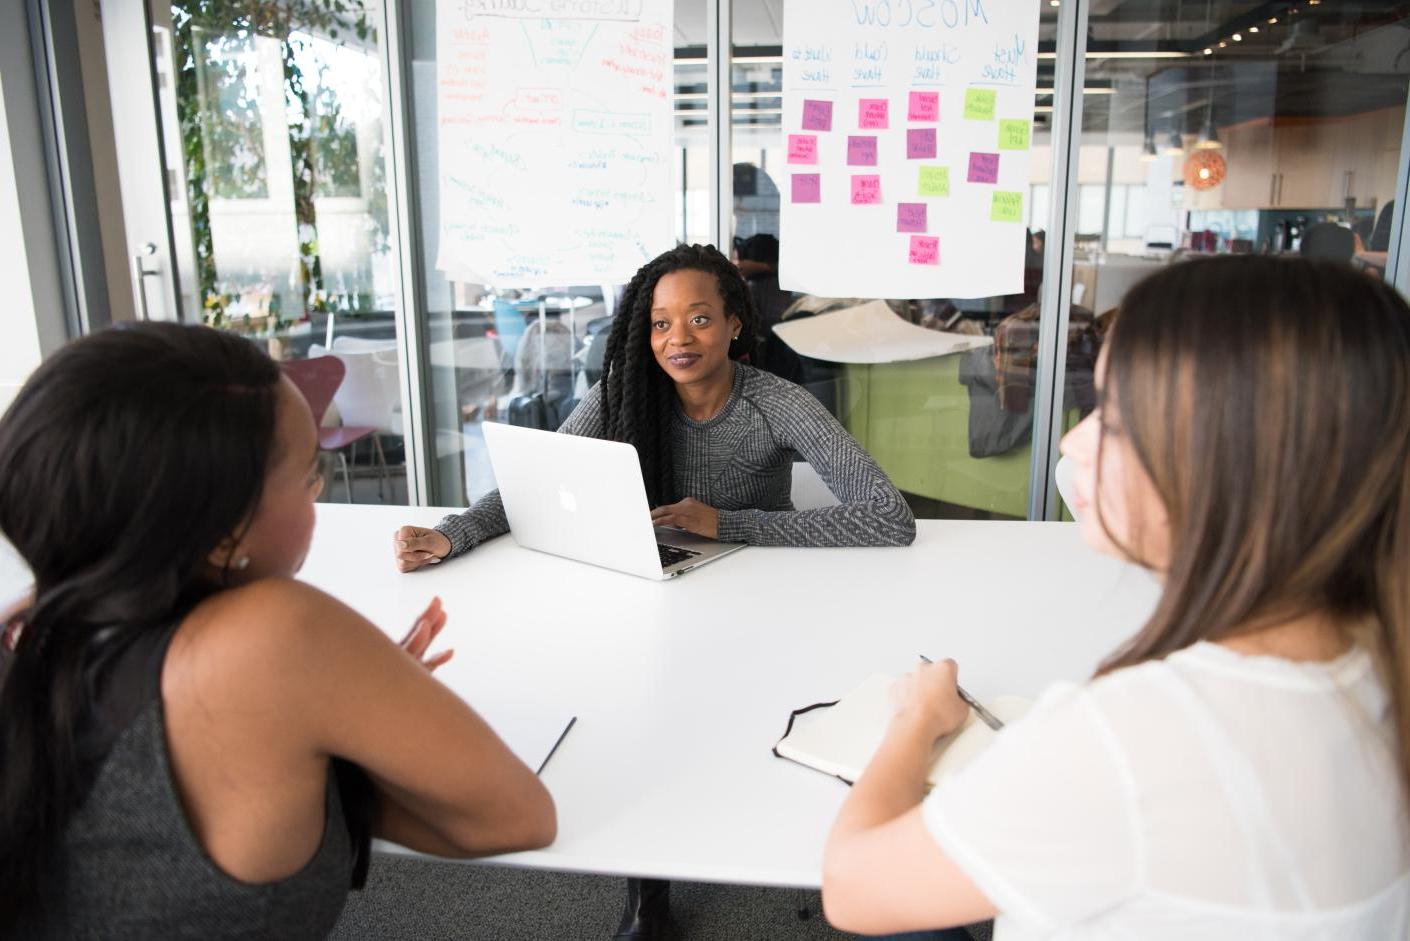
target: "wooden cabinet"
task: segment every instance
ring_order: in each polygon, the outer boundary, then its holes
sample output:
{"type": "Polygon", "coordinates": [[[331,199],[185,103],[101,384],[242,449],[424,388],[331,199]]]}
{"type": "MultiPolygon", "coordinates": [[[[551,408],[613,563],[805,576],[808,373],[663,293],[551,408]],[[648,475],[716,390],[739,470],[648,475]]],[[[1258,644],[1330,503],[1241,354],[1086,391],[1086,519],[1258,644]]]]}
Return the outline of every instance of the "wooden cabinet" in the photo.
{"type": "Polygon", "coordinates": [[[1220,199],[1219,209],[1253,209],[1266,208],[1272,204],[1275,185],[1275,155],[1274,128],[1268,123],[1260,122],[1231,127],[1221,132],[1226,162],[1226,178],[1222,185],[1209,192],[1220,199]]]}

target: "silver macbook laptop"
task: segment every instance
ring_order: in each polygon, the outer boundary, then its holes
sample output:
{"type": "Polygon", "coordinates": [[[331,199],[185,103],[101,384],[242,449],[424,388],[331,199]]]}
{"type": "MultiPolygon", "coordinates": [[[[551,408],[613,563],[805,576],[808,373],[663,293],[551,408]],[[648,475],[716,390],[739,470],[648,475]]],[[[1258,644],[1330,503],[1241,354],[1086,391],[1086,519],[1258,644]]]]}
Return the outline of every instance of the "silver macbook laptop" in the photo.
{"type": "Polygon", "coordinates": [[[671,578],[744,547],[740,544],[719,542],[672,529],[653,528],[636,450],[628,444],[488,422],[482,428],[513,538],[524,547],[652,579],[671,578]]]}

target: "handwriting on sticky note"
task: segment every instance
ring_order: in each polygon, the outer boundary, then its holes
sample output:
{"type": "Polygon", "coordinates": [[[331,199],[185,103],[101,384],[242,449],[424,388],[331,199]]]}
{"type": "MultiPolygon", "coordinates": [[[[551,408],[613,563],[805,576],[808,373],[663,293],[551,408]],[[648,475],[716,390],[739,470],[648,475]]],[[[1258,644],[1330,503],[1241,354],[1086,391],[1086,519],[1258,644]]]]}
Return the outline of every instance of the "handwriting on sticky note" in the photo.
{"type": "Polygon", "coordinates": [[[923,203],[899,203],[897,207],[897,231],[902,233],[913,232],[918,232],[922,233],[927,231],[927,205],[923,203]]]}
{"type": "Polygon", "coordinates": [[[1030,145],[1030,122],[1026,120],[1000,120],[999,125],[999,136],[998,149],[1003,150],[1028,150],[1030,145]]]}
{"type": "Polygon", "coordinates": [[[932,265],[939,265],[939,238],[935,236],[912,235],[910,239],[909,252],[909,260],[911,264],[932,265]]]}
{"type": "Polygon", "coordinates": [[[805,99],[803,105],[802,128],[805,130],[830,131],[832,127],[833,102],[827,100],[805,99]]]}
{"type": "Polygon", "coordinates": [[[999,154],[974,152],[969,155],[968,182],[991,184],[997,183],[999,167],[999,154]]]}
{"type": "Polygon", "coordinates": [[[907,130],[907,159],[934,159],[937,154],[937,133],[935,128],[912,128],[907,130]]]}
{"type": "Polygon", "coordinates": [[[868,175],[852,175],[851,180],[851,203],[855,205],[877,204],[881,203],[881,179],[879,175],[870,174],[868,175]]]}
{"type": "Polygon", "coordinates": [[[989,121],[994,119],[995,113],[997,92],[992,89],[981,89],[971,88],[966,90],[964,112],[964,119],[989,121]]]}
{"type": "Polygon", "coordinates": [[[877,138],[873,136],[848,136],[847,164],[854,166],[877,166],[877,138]]]}
{"type": "Polygon", "coordinates": [[[910,91],[908,102],[908,121],[937,121],[939,117],[939,92],[910,91]]]}
{"type": "Polygon", "coordinates": [[[858,126],[863,129],[886,129],[889,125],[889,99],[860,99],[859,108],[858,126]]]}
{"type": "Polygon", "coordinates": [[[919,175],[918,196],[950,196],[949,175],[949,167],[943,166],[928,165],[919,167],[919,175]]]}
{"type": "Polygon", "coordinates": [[[791,186],[793,203],[820,203],[820,174],[792,174],[792,182],[791,186]]]}
{"type": "Polygon", "coordinates": [[[992,194],[991,209],[991,221],[1002,222],[1022,222],[1022,193],[1016,192],[997,191],[992,194]]]}
{"type": "Polygon", "coordinates": [[[814,164],[818,163],[817,148],[817,136],[809,134],[788,134],[787,162],[791,164],[814,164]]]}

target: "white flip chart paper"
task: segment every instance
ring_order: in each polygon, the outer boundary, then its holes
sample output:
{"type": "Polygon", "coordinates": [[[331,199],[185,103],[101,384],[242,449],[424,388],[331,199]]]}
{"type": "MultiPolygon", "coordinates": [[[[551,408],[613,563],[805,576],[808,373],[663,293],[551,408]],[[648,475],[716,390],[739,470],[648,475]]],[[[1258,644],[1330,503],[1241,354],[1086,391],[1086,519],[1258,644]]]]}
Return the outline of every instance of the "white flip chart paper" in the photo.
{"type": "Polygon", "coordinates": [[[437,0],[437,103],[440,236],[437,267],[452,277],[505,288],[625,282],[642,264],[672,245],[671,185],[673,48],[671,0],[437,0]]]}
{"type": "Polygon", "coordinates": [[[815,359],[839,363],[870,364],[908,361],[952,354],[991,345],[993,338],[941,332],[914,325],[898,317],[883,300],[875,301],[816,316],[788,321],[775,326],[774,333],[798,354],[815,359]]]}
{"type": "Polygon", "coordinates": [[[1037,55],[1038,5],[1031,0],[785,0],[783,125],[786,166],[781,172],[780,285],[787,289],[831,297],[981,297],[1022,291],[1037,55]]]}

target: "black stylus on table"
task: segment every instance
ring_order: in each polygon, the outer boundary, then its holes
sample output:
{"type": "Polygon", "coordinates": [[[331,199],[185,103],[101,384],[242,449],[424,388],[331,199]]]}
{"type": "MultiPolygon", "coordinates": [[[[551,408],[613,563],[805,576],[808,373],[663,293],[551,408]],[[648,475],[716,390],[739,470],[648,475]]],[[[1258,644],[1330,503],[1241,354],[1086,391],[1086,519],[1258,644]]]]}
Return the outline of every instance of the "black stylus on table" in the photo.
{"type": "MultiPolygon", "coordinates": [[[[962,687],[957,684],[957,692],[960,698],[973,709],[982,721],[992,729],[997,731],[1003,728],[1004,723],[990,712],[962,687]]],[[[919,655],[921,660],[927,663],[935,662],[924,655],[919,655]]]]}

